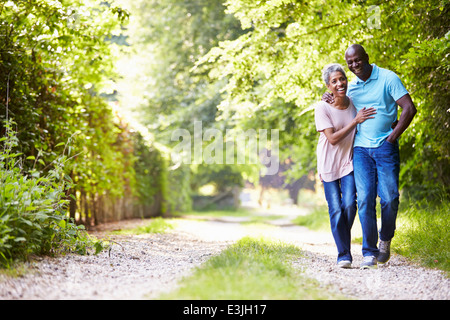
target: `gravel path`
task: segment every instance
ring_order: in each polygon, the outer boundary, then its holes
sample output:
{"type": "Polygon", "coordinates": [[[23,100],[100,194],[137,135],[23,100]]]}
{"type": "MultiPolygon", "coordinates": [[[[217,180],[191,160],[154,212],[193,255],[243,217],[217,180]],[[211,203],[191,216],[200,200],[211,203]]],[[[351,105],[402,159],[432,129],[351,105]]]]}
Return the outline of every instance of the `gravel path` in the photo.
{"type": "MultiPolygon", "coordinates": [[[[303,271],[306,276],[316,279],[324,289],[334,291],[356,299],[381,299],[385,300],[402,299],[433,299],[448,300],[450,296],[450,280],[440,271],[421,268],[410,264],[404,258],[394,255],[388,264],[375,270],[360,270],[356,268],[361,261],[359,246],[352,248],[355,269],[342,270],[335,267],[335,250],[333,240],[330,233],[312,232],[305,228],[296,226],[256,226],[241,224],[237,221],[201,221],[180,219],[175,221],[176,228],[165,234],[127,235],[116,235],[109,237],[121,245],[114,245],[110,252],[103,252],[96,256],[69,255],[56,258],[39,258],[28,265],[29,270],[23,277],[15,278],[0,275],[0,299],[118,299],[155,299],[162,293],[175,289],[180,280],[209,258],[244,236],[262,236],[292,243],[302,248],[306,254],[293,262],[294,266],[303,271]]],[[[110,230],[133,227],[148,222],[141,220],[133,220],[117,223],[106,224],[92,234],[101,238],[110,230]]]]}
{"type": "MultiPolygon", "coordinates": [[[[0,299],[94,299],[98,300],[103,299],[150,299],[155,298],[160,294],[175,289],[178,281],[184,276],[188,275],[192,269],[208,259],[211,255],[219,253],[227,244],[223,242],[209,241],[203,241],[189,234],[177,231],[164,234],[120,235],[107,236],[119,244],[113,244],[111,251],[104,251],[97,255],[85,256],[72,254],[54,258],[48,257],[38,258],[27,266],[31,270],[19,278],[13,278],[0,275],[0,299]]],[[[90,233],[102,239],[108,230],[116,230],[120,228],[131,228],[146,222],[141,220],[119,222],[102,225],[101,230],[90,233]]]]}

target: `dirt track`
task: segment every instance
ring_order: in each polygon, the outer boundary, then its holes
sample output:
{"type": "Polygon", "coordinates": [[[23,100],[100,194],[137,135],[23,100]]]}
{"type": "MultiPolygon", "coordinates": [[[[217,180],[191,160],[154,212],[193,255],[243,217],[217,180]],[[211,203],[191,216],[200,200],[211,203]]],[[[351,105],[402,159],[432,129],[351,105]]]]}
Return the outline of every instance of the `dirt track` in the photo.
{"type": "MultiPolygon", "coordinates": [[[[213,255],[218,253],[232,243],[245,236],[262,236],[295,244],[304,250],[305,254],[294,261],[293,265],[303,271],[306,276],[317,279],[324,290],[330,290],[343,294],[352,299],[381,299],[385,300],[400,299],[435,299],[448,300],[450,296],[450,280],[440,271],[421,268],[411,264],[403,258],[394,255],[388,264],[375,270],[359,270],[358,266],[361,261],[359,246],[354,246],[352,250],[355,268],[344,270],[335,268],[335,248],[330,232],[314,232],[302,227],[290,226],[279,219],[273,223],[284,226],[240,224],[240,219],[218,219],[206,221],[187,219],[180,219],[175,222],[176,228],[165,234],[129,235],[113,236],[112,239],[121,245],[114,245],[111,252],[103,252],[96,256],[85,256],[71,255],[55,258],[41,258],[28,265],[31,271],[21,278],[0,277],[0,299],[149,299],[156,298],[162,293],[175,289],[182,278],[213,255]]],[[[93,234],[101,238],[107,230],[121,229],[147,223],[145,220],[133,220],[104,225],[93,234]]]]}

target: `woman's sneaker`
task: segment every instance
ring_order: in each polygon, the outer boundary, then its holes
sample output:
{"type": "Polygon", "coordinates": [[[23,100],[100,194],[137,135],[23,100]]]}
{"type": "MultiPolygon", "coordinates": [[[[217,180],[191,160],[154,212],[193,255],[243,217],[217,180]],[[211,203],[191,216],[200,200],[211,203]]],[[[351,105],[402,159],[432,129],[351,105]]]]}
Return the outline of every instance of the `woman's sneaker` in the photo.
{"type": "Polygon", "coordinates": [[[377,258],[373,256],[365,256],[363,261],[361,265],[360,266],[361,269],[373,269],[377,268],[377,258]]]}
{"type": "Polygon", "coordinates": [[[387,241],[384,241],[380,240],[379,247],[379,254],[378,259],[377,257],[378,262],[383,264],[389,261],[390,257],[390,248],[391,240],[387,241]]]}
{"type": "Polygon", "coordinates": [[[341,260],[343,261],[339,261],[337,264],[338,267],[341,268],[351,268],[351,261],[347,260],[341,260]]]}

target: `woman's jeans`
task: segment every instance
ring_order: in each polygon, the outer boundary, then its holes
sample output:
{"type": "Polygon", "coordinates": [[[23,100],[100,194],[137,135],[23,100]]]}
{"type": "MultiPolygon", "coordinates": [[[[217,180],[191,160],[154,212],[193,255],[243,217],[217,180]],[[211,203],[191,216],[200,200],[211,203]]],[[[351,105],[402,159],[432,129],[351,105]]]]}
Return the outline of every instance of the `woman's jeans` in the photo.
{"type": "Polygon", "coordinates": [[[350,252],[351,238],[351,230],[356,214],[356,191],[353,171],[351,173],[337,180],[329,182],[323,182],[324,186],[325,195],[328,205],[331,229],[338,251],[338,262],[344,260],[352,261],[351,250],[350,252]]]}
{"type": "Polygon", "coordinates": [[[394,235],[395,225],[399,202],[399,193],[398,189],[399,181],[399,152],[398,141],[393,144],[386,140],[380,147],[374,148],[354,147],[353,161],[357,193],[358,211],[363,233],[363,256],[378,256],[379,252],[377,247],[378,237],[376,210],[376,201],[377,193],[380,198],[381,210],[381,220],[380,239],[384,241],[390,241],[394,235]]]}

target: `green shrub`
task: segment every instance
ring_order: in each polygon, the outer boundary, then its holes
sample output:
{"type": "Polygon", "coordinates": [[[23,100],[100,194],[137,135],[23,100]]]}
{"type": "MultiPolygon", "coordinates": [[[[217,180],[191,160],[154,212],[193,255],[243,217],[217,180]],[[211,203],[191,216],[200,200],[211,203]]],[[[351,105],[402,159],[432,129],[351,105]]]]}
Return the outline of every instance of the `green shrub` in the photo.
{"type": "MultiPolygon", "coordinates": [[[[24,259],[31,254],[47,254],[59,252],[74,251],[82,254],[86,253],[89,246],[94,246],[96,251],[101,250],[101,242],[96,242],[89,238],[83,232],[83,226],[77,226],[69,220],[66,214],[68,203],[66,192],[71,186],[71,180],[63,171],[64,165],[68,160],[66,156],[60,156],[52,163],[53,167],[46,174],[41,176],[41,172],[32,169],[28,173],[23,172],[23,160],[20,153],[13,152],[19,144],[16,134],[11,128],[11,122],[6,124],[6,136],[0,139],[3,145],[0,151],[0,265],[8,267],[14,259],[24,259]]],[[[24,160],[39,162],[39,157],[30,156],[24,160]]]]}

